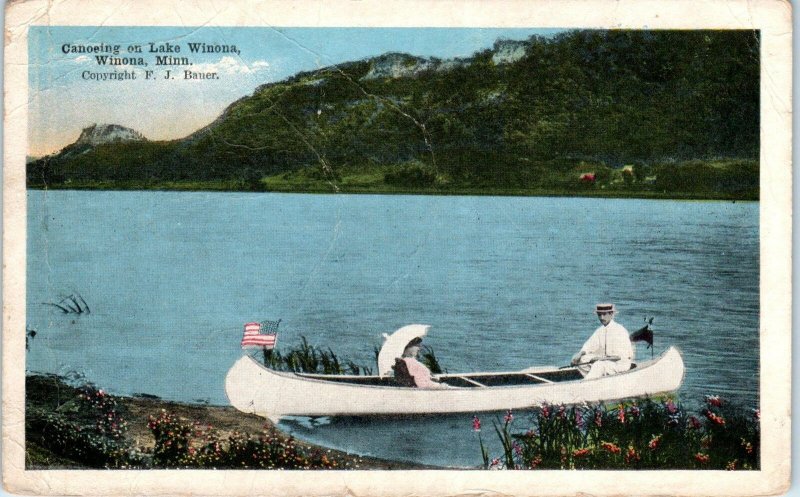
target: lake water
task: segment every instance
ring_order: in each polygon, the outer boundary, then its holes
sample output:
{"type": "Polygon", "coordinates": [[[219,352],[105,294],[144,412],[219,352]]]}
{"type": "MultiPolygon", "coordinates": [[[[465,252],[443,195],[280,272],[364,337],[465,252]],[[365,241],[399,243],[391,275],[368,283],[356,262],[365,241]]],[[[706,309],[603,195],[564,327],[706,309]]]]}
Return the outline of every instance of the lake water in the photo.
{"type": "MultiPolygon", "coordinates": [[[[432,325],[426,343],[433,347],[442,366],[451,372],[519,369],[533,365],[564,365],[599,323],[593,313],[595,302],[614,301],[620,310],[617,320],[631,330],[641,327],[645,316],[655,316],[656,355],[672,344],[681,349],[687,369],[679,400],[696,406],[706,394],[717,394],[757,408],[759,383],[759,203],[704,202],[615,199],[440,196],[321,195],[178,192],[121,192],[29,191],[28,195],[27,326],[38,331],[27,357],[27,370],[69,374],[75,372],[116,394],[149,393],[166,399],[226,405],[223,377],[242,352],[239,345],[244,321],[282,318],[278,349],[293,347],[304,335],[312,344],[331,348],[340,357],[371,366],[382,334],[413,322],[432,325]],[[56,302],[77,291],[92,309],[90,314],[64,314],[43,302],[56,302]]],[[[301,437],[363,454],[456,466],[480,464],[480,454],[469,415],[405,419],[290,419],[281,424],[301,437]]],[[[638,345],[637,357],[649,358],[650,352],[638,345]]]]}

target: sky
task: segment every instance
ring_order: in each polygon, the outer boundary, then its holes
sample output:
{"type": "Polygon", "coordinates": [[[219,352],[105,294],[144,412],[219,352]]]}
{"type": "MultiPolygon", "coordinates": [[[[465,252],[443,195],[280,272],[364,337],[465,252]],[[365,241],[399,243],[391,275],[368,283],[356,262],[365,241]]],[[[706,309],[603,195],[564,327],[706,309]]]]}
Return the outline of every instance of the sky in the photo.
{"type": "Polygon", "coordinates": [[[118,124],[135,129],[152,141],[181,138],[210,123],[232,102],[253,92],[258,85],[282,80],[299,72],[375,56],[389,52],[403,52],[418,56],[443,58],[467,57],[491,46],[498,39],[524,40],[533,35],[550,36],[560,31],[553,29],[419,28],[281,28],[259,27],[74,27],[40,26],[31,28],[29,39],[29,156],[40,156],[55,152],[77,139],[82,129],[95,123],[118,124]],[[175,79],[160,77],[165,68],[152,66],[156,54],[148,52],[150,41],[157,45],[167,43],[181,46],[182,52],[172,55],[189,57],[194,65],[189,70],[219,73],[219,80],[183,80],[184,67],[172,68],[175,79]],[[120,44],[123,51],[118,57],[143,56],[148,62],[148,67],[98,65],[93,54],[64,52],[64,44],[79,45],[120,44]],[[235,45],[240,53],[189,54],[187,43],[199,43],[235,45]],[[103,73],[134,69],[137,80],[101,81],[86,79],[87,72],[103,73]],[[129,45],[143,46],[143,54],[125,53],[129,45]],[[152,79],[144,80],[144,70],[159,70],[152,79]]]}

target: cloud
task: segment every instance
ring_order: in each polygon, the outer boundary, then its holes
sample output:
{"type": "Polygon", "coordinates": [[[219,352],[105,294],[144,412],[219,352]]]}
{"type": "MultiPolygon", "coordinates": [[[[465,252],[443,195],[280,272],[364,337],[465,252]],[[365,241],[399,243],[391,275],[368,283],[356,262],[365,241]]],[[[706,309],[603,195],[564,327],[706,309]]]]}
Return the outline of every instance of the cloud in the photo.
{"type": "Polygon", "coordinates": [[[267,70],[270,66],[269,62],[262,60],[257,60],[247,64],[241,59],[229,56],[224,56],[219,61],[210,63],[195,64],[192,70],[200,72],[216,72],[226,74],[244,74],[248,75],[267,70]]]}

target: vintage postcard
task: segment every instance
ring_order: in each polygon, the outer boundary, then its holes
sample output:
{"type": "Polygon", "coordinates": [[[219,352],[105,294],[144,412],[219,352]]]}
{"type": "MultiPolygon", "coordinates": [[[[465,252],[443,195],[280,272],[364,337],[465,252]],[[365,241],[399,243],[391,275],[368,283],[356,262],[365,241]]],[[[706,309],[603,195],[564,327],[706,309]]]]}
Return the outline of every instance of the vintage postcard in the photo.
{"type": "Polygon", "coordinates": [[[7,492],[35,495],[526,495],[769,495],[787,491],[790,473],[791,309],[791,5],[780,1],[639,2],[451,1],[169,1],[31,0],[11,2],[6,8],[3,245],[3,485],[7,492]]]}

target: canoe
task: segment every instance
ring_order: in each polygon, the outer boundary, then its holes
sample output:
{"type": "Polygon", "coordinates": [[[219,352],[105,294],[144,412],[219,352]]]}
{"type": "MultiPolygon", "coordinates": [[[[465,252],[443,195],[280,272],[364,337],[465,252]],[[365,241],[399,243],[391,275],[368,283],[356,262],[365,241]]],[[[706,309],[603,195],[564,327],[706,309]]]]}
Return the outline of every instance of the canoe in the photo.
{"type": "Polygon", "coordinates": [[[231,405],[243,412],[255,414],[276,421],[284,416],[389,415],[469,413],[524,409],[544,404],[567,405],[613,401],[647,396],[676,391],[681,384],[684,374],[683,360],[677,349],[671,347],[653,360],[637,363],[630,371],[585,381],[575,367],[563,368],[552,367],[532,368],[520,371],[435,375],[436,379],[451,387],[428,389],[400,386],[392,376],[368,376],[308,374],[276,371],[265,367],[252,357],[245,355],[232,366],[226,377],[225,390],[231,405]]]}

